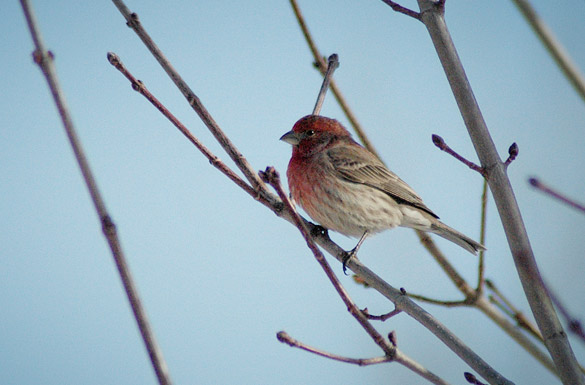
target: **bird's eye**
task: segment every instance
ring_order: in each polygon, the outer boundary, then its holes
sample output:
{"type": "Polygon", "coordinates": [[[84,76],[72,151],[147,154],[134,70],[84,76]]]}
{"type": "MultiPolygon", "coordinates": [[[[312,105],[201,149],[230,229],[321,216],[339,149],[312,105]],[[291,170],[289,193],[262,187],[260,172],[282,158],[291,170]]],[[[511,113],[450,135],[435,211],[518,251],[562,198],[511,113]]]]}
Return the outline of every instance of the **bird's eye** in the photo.
{"type": "Polygon", "coordinates": [[[309,137],[313,136],[315,133],[315,131],[313,130],[307,130],[306,132],[306,136],[309,137]]]}

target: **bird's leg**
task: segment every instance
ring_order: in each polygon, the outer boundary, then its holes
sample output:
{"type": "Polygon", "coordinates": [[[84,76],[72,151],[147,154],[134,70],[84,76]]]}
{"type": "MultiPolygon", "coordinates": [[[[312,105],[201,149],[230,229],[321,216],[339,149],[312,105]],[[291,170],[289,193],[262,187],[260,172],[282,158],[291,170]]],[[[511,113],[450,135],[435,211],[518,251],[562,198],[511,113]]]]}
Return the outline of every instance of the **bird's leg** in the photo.
{"type": "Polygon", "coordinates": [[[356,256],[358,251],[362,244],[365,240],[368,235],[368,231],[366,230],[363,234],[359,240],[357,244],[353,249],[346,253],[343,259],[343,271],[345,275],[347,275],[346,271],[347,267],[347,263],[352,257],[356,256]]]}

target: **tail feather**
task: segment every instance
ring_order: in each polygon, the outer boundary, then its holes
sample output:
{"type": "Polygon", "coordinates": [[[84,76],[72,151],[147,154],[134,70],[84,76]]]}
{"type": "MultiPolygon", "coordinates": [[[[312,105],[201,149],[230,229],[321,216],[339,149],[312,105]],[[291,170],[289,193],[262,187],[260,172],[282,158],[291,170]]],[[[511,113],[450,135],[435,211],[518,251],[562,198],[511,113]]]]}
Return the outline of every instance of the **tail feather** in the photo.
{"type": "Polygon", "coordinates": [[[482,250],[486,250],[486,247],[452,228],[437,220],[433,223],[428,231],[436,234],[456,244],[465,249],[471,253],[475,255],[482,250]]]}

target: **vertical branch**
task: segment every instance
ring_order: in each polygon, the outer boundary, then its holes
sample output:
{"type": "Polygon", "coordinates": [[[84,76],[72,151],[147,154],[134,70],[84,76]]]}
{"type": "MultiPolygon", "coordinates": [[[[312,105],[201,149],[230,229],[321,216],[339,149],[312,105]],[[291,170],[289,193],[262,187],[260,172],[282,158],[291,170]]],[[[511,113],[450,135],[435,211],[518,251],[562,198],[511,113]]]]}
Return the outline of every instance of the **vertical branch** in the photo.
{"type": "Polygon", "coordinates": [[[111,250],[134,315],[160,385],[171,384],[168,368],[150,325],[128,266],[117,234],[115,225],[107,211],[74,126],[63,94],[59,84],[53,62],[53,54],[46,50],[36,20],[28,0],[21,0],[21,4],[35,45],[34,60],[40,67],[47,81],[70,143],[102,225],[102,229],[111,250]]]}
{"type": "Polygon", "coordinates": [[[508,241],[520,279],[533,314],[544,337],[546,345],[564,384],[585,384],[585,380],[580,372],[573,352],[541,278],[512,187],[506,173],[506,168],[499,156],[475,98],[470,85],[447,28],[444,18],[442,5],[436,3],[431,0],[418,0],[423,22],[428,30],[445,72],[481,163],[488,175],[488,180],[508,241]]]}

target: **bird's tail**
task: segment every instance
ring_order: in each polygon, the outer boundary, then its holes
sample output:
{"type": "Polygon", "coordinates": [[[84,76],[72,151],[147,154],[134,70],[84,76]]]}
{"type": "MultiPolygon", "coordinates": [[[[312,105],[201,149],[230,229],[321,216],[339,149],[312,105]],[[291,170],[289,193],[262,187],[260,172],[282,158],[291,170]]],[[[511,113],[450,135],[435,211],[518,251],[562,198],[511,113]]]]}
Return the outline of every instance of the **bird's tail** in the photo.
{"type": "Polygon", "coordinates": [[[486,250],[486,247],[452,228],[437,220],[431,226],[427,231],[434,233],[460,246],[473,254],[477,254],[481,250],[486,250]]]}

